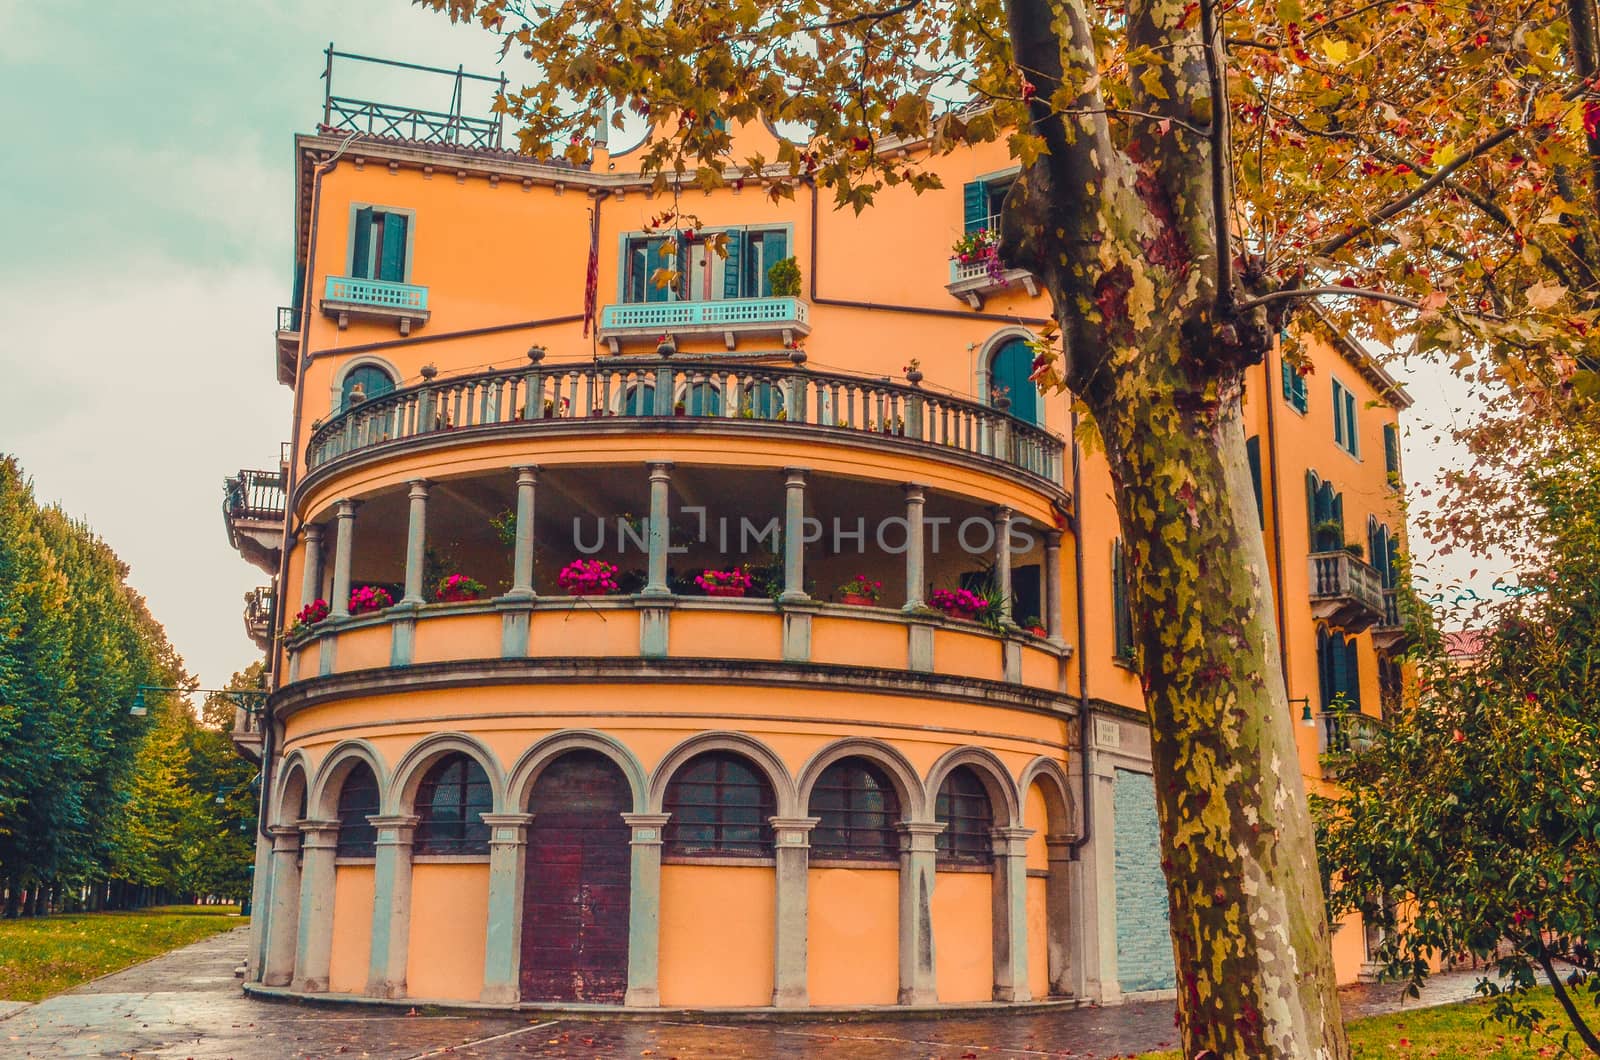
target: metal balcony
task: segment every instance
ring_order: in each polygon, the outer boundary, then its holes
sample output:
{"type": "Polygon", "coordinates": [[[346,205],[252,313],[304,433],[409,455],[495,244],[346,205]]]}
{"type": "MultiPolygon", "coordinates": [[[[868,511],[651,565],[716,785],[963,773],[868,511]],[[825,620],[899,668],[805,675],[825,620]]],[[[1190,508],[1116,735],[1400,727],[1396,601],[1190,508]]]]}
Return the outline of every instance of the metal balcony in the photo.
{"type": "Polygon", "coordinates": [[[272,624],[274,600],[273,586],[260,586],[246,593],[244,597],[244,621],[247,633],[260,651],[270,651],[273,639],[273,629],[272,624]]]}
{"type": "Polygon", "coordinates": [[[1385,617],[1385,605],[1381,574],[1373,567],[1349,552],[1342,550],[1314,553],[1309,556],[1310,574],[1310,599],[1313,616],[1352,634],[1363,632],[1385,617]]]}
{"type": "Polygon", "coordinates": [[[293,387],[297,374],[304,327],[304,312],[291,306],[281,306],[277,308],[275,337],[277,382],[293,387]]]}
{"type": "Polygon", "coordinates": [[[285,509],[285,472],[281,466],[276,470],[241,470],[238,475],[226,478],[224,484],[223,513],[230,543],[248,562],[267,573],[275,575],[278,570],[283,540],[285,509]]]}
{"type": "Polygon", "coordinates": [[[678,301],[617,304],[603,307],[598,336],[609,345],[614,355],[628,342],[655,344],[663,336],[721,335],[727,348],[735,350],[739,337],[760,336],[780,338],[787,345],[810,332],[808,303],[793,297],[767,297],[696,301],[678,301]]]}
{"type": "Polygon", "coordinates": [[[340,328],[346,328],[353,317],[396,321],[401,335],[408,335],[413,326],[419,326],[428,320],[428,287],[392,281],[329,275],[326,279],[321,309],[324,314],[336,319],[340,328]]]}

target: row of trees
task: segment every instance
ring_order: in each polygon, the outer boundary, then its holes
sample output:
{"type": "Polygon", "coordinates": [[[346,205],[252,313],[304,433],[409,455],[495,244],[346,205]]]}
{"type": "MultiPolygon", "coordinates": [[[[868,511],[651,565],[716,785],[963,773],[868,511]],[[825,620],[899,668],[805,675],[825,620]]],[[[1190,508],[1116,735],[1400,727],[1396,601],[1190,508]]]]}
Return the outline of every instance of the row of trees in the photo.
{"type": "MultiPolygon", "coordinates": [[[[232,704],[212,700],[197,719],[181,696],[150,694],[142,717],[132,713],[140,686],[184,686],[193,682],[140,595],[126,585],[127,567],[85,524],[35,500],[30,482],[12,457],[0,457],[0,877],[7,917],[65,909],[115,907],[210,894],[240,896],[247,893],[255,817],[254,768],[237,757],[229,744],[232,704]]],[[[259,687],[259,668],[235,677],[240,686],[259,687]]]]}

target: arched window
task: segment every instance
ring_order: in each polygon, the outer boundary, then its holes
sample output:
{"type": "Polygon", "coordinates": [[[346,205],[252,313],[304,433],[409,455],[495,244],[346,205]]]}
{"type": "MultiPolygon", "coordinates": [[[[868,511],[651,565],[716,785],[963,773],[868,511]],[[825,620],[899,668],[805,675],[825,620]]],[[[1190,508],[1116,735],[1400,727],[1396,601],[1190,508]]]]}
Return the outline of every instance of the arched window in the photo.
{"type": "Polygon", "coordinates": [[[901,815],[896,791],[883,769],[863,758],[844,758],[827,767],[818,778],[810,798],[809,814],[820,819],[810,837],[812,856],[818,858],[894,860],[898,857],[899,843],[896,825],[901,815]]]}
{"type": "Polygon", "coordinates": [[[710,417],[723,415],[722,391],[715,382],[698,381],[680,388],[678,401],[684,404],[687,416],[710,417]]]}
{"type": "Polygon", "coordinates": [[[649,416],[655,414],[655,386],[650,382],[627,384],[617,397],[617,414],[624,416],[649,416]]]}
{"type": "Polygon", "coordinates": [[[1399,550],[1397,541],[1387,525],[1378,523],[1375,517],[1369,516],[1368,524],[1369,548],[1369,560],[1372,566],[1380,572],[1384,589],[1395,588],[1398,582],[1399,550]]]}
{"type": "Polygon", "coordinates": [[[1336,491],[1330,482],[1322,481],[1315,472],[1307,471],[1308,518],[1312,550],[1316,552],[1338,551],[1344,547],[1344,532],[1342,494],[1336,491]]]}
{"type": "Polygon", "coordinates": [[[336,852],[338,857],[375,857],[376,829],[366,818],[379,812],[379,795],[377,781],[372,769],[367,763],[358,761],[350,769],[344,779],[339,792],[337,815],[340,825],[336,852]]]}
{"type": "Polygon", "coordinates": [[[1001,395],[1010,399],[1010,411],[1013,416],[1030,423],[1039,423],[1039,400],[1037,387],[1030,377],[1033,371],[1034,356],[1025,339],[1018,337],[1006,341],[995,350],[990,358],[989,377],[991,400],[1001,395]]]}
{"type": "Polygon", "coordinates": [[[666,788],[663,808],[670,816],[664,835],[665,854],[685,856],[771,856],[774,845],[769,818],[776,813],[775,795],[766,777],[751,761],[735,753],[714,751],[695,756],[681,767],[666,788]]]}
{"type": "Polygon", "coordinates": [[[421,854],[486,854],[488,850],[489,827],[481,820],[481,814],[492,811],[492,793],[489,780],[482,766],[466,753],[454,752],[443,757],[430,768],[418,787],[415,812],[419,819],[415,834],[415,852],[421,854]]]}
{"type": "Polygon", "coordinates": [[[384,369],[376,365],[364,364],[351,369],[344,376],[341,389],[340,412],[351,407],[353,393],[359,386],[363,401],[368,401],[393,391],[395,383],[391,375],[384,369]]]}
{"type": "Polygon", "coordinates": [[[1358,668],[1357,639],[1326,628],[1318,628],[1318,643],[1319,676],[1322,706],[1326,712],[1343,707],[1355,711],[1360,710],[1360,686],[1358,668]]]}
{"type": "Polygon", "coordinates": [[[936,799],[935,818],[947,826],[936,838],[937,859],[945,861],[985,864],[993,861],[993,812],[987,789],[973,768],[962,766],[951,771],[940,786],[936,799]]]}

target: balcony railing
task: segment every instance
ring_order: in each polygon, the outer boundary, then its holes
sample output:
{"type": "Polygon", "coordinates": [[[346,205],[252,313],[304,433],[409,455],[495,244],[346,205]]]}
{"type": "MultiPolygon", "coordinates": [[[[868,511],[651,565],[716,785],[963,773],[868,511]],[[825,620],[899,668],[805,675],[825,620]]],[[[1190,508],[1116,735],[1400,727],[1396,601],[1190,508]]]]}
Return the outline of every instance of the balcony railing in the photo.
{"type": "Polygon", "coordinates": [[[1378,719],[1353,709],[1325,711],[1318,716],[1319,754],[1329,756],[1346,756],[1364,751],[1374,742],[1376,732],[1380,725],[1378,719]]]}
{"type": "Polygon", "coordinates": [[[665,332],[678,328],[768,323],[808,323],[808,305],[793,297],[770,297],[717,300],[619,304],[603,307],[601,330],[640,330],[665,332]]]}
{"type": "Polygon", "coordinates": [[[1378,622],[1386,614],[1381,572],[1345,550],[1310,554],[1310,597],[1314,615],[1353,633],[1361,632],[1378,622]]]}
{"type": "Polygon", "coordinates": [[[1398,589],[1384,589],[1382,594],[1383,604],[1382,617],[1372,626],[1372,634],[1375,646],[1380,650],[1388,650],[1405,638],[1406,632],[1400,605],[1398,589]]]}
{"type": "Polygon", "coordinates": [[[1031,297],[1038,294],[1038,282],[1031,272],[1025,269],[1003,269],[997,273],[990,270],[988,263],[984,260],[961,262],[955,259],[950,260],[950,280],[946,289],[955,297],[967,302],[975,309],[981,309],[984,296],[1016,284],[1023,285],[1031,297]]]}
{"type": "Polygon", "coordinates": [[[501,149],[503,118],[486,105],[485,116],[479,117],[465,113],[467,91],[480,85],[493,85],[498,92],[504,92],[507,79],[466,72],[462,66],[452,70],[335,51],[332,46],[326,49],[324,127],[337,132],[358,132],[376,136],[401,138],[418,142],[492,150],[501,149]],[[388,67],[387,73],[402,70],[435,76],[428,85],[435,90],[443,88],[447,78],[452,87],[446,112],[336,95],[333,88],[335,71],[355,62],[388,67]]]}
{"type": "Polygon", "coordinates": [[[238,475],[225,480],[224,512],[231,522],[239,520],[281,522],[285,511],[284,477],[281,470],[241,470],[238,475]]]}
{"type": "Polygon", "coordinates": [[[1053,434],[992,407],[900,383],[792,368],[643,357],[593,363],[482,373],[408,387],[352,407],[317,429],[308,446],[307,467],[315,469],[341,456],[388,442],[448,429],[572,424],[574,418],[613,417],[639,421],[683,418],[784,430],[864,434],[902,439],[934,448],[998,460],[1059,486],[1061,482],[1063,442],[1053,434]]]}
{"type": "Polygon", "coordinates": [[[326,279],[324,298],[328,301],[351,306],[372,307],[394,311],[411,311],[420,315],[428,309],[428,287],[390,281],[329,275],[326,279]]]}
{"type": "Polygon", "coordinates": [[[244,597],[244,622],[248,634],[261,650],[265,651],[271,646],[274,597],[272,586],[261,586],[246,593],[244,597]]]}
{"type": "Polygon", "coordinates": [[[303,313],[290,306],[279,306],[277,310],[277,323],[276,330],[281,333],[299,333],[302,329],[302,321],[303,313]]]}

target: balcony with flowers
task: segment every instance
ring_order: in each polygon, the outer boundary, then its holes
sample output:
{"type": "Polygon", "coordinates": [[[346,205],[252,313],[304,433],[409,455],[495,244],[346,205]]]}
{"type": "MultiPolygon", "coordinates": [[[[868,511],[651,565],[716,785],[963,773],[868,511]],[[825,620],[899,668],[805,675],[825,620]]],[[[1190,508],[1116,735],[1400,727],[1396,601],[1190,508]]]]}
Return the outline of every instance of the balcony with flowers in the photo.
{"type": "Polygon", "coordinates": [[[986,297],[1018,285],[1024,287],[1030,297],[1039,295],[1037,279],[1026,269],[1006,269],[999,260],[999,232],[993,228],[981,228],[964,234],[952,247],[950,263],[950,281],[946,286],[947,291],[954,297],[969,304],[974,310],[981,310],[986,297]]]}

